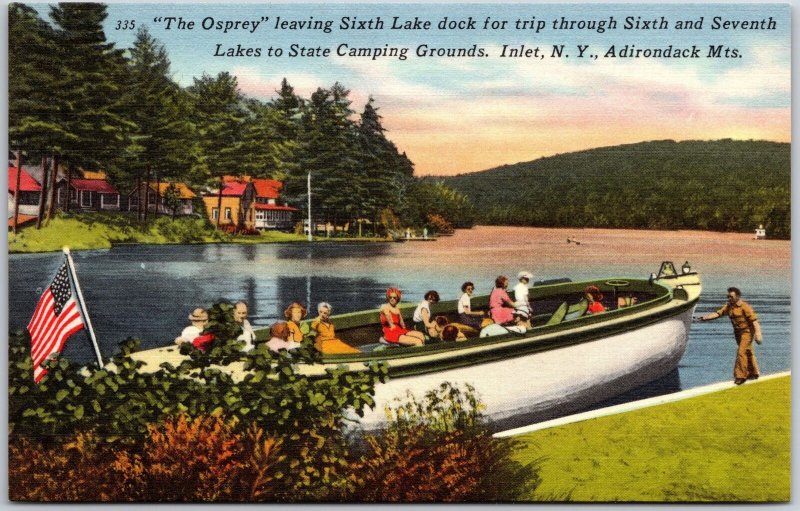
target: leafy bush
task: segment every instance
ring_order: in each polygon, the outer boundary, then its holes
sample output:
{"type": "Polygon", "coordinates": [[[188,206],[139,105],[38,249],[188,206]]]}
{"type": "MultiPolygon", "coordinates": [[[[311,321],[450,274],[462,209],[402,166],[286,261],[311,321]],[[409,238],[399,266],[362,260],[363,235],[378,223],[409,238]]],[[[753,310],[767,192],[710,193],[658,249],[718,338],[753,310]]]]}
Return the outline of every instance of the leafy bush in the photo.
{"type": "Polygon", "coordinates": [[[311,379],[296,373],[294,367],[299,362],[313,363],[321,356],[308,342],[292,353],[273,353],[263,343],[248,353],[241,351],[242,343],[232,337],[239,331],[229,323],[230,305],[224,304],[213,307],[210,315],[216,322],[217,341],[204,353],[185,343],[180,349],[189,356],[176,367],[166,364],[156,373],[143,373],[136,370],[142,363],[132,359],[131,354],[138,346],[138,340],[129,339],[121,343],[121,352],[111,359],[115,369],[78,368],[64,358],[47,361],[48,373],[38,385],[33,384],[29,337],[25,334],[10,335],[9,386],[9,429],[11,433],[32,436],[70,435],[89,430],[104,438],[148,434],[150,424],[158,424],[172,416],[184,414],[191,418],[222,415],[233,421],[238,432],[256,423],[267,435],[285,438],[286,449],[293,453],[293,474],[280,481],[288,500],[302,488],[306,496],[339,485],[348,450],[342,431],[345,418],[342,410],[351,409],[360,414],[365,406],[373,406],[374,384],[386,379],[387,368],[374,363],[362,373],[354,374],[341,369],[331,370],[325,375],[311,379]],[[248,374],[240,381],[235,381],[225,368],[234,363],[242,364],[248,374]]]}
{"type": "Polygon", "coordinates": [[[431,228],[433,232],[437,233],[448,234],[452,234],[454,231],[452,224],[446,220],[440,215],[436,214],[427,214],[427,225],[431,228]]]}
{"type": "Polygon", "coordinates": [[[203,220],[194,218],[180,218],[174,219],[170,217],[162,216],[155,220],[153,224],[154,229],[169,242],[180,243],[199,243],[204,241],[207,234],[207,229],[203,220]]]}
{"type": "Polygon", "coordinates": [[[232,424],[219,417],[199,417],[192,419],[182,416],[167,419],[162,425],[148,425],[148,435],[141,441],[110,444],[101,440],[95,433],[81,433],[72,438],[50,442],[22,437],[13,437],[9,450],[9,459],[13,467],[9,474],[10,498],[14,500],[39,501],[242,501],[275,500],[288,465],[279,440],[265,435],[262,429],[252,424],[245,432],[238,432],[232,424]]]}
{"type": "Polygon", "coordinates": [[[335,449],[322,438],[307,436],[305,431],[270,434],[254,422],[243,429],[237,418],[225,419],[222,415],[172,416],[157,424],[147,424],[146,433],[105,441],[94,431],[66,437],[11,437],[9,451],[10,499],[33,501],[334,501],[426,502],[507,501],[529,494],[539,483],[535,465],[521,466],[510,456],[517,443],[493,439],[481,423],[480,404],[471,388],[464,392],[446,383],[418,401],[412,397],[389,412],[390,424],[382,433],[364,438],[366,452],[359,456],[335,449]],[[321,469],[327,474],[314,474],[321,469]]]}
{"type": "Polygon", "coordinates": [[[409,393],[406,402],[387,412],[388,426],[380,435],[368,435],[365,440],[367,452],[352,467],[356,482],[351,498],[361,501],[382,502],[453,502],[476,501],[510,501],[533,490],[539,483],[536,465],[524,466],[512,461],[511,454],[517,445],[515,441],[493,439],[482,423],[481,405],[472,387],[468,385],[465,392],[449,383],[443,383],[439,388],[429,391],[421,402],[409,393]]]}

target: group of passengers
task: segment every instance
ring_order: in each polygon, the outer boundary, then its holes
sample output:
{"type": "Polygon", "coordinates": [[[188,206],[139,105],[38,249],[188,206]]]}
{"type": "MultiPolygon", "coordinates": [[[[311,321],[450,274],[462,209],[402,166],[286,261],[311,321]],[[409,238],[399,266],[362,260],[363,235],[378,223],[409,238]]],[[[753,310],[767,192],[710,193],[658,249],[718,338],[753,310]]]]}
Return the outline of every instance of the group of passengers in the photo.
{"type": "MultiPolygon", "coordinates": [[[[531,272],[523,271],[517,275],[518,283],[515,287],[513,301],[508,293],[508,278],[502,275],[495,278],[495,285],[489,297],[488,311],[472,310],[471,298],[476,286],[468,281],[461,286],[462,294],[457,303],[458,322],[452,322],[444,315],[433,315],[430,306],[440,301],[439,293],[434,290],[427,291],[413,313],[411,328],[407,327],[400,308],[402,293],[399,288],[391,287],[386,290],[386,302],[379,309],[382,336],[379,340],[381,344],[403,346],[420,346],[427,343],[460,341],[472,337],[485,337],[510,333],[523,334],[532,327],[532,308],[529,295],[529,284],[532,278],[531,272]]],[[[309,313],[304,305],[294,301],[284,311],[285,320],[273,324],[270,329],[271,338],[266,343],[268,348],[273,351],[297,349],[305,338],[312,339],[315,349],[324,354],[337,354],[358,353],[359,349],[349,345],[337,337],[331,318],[332,306],[325,301],[317,305],[318,317],[309,323],[303,321],[309,313]]],[[[185,328],[175,342],[179,344],[189,342],[205,352],[215,338],[204,330],[208,322],[208,311],[197,307],[189,316],[191,325],[185,328]]],[[[243,341],[245,351],[255,347],[256,336],[247,318],[247,303],[239,301],[234,306],[234,319],[243,330],[238,340],[243,341]]],[[[584,290],[588,314],[596,314],[605,311],[602,301],[603,295],[597,286],[591,285],[584,290]]]]}

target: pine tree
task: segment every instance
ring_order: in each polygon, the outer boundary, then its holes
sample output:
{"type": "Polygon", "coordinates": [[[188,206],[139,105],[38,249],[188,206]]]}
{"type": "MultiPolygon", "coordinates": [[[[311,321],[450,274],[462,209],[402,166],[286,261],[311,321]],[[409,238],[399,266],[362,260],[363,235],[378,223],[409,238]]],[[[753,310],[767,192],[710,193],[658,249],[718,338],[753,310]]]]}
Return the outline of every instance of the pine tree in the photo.
{"type": "MultiPolygon", "coordinates": [[[[126,149],[126,167],[130,170],[129,175],[144,180],[146,191],[151,180],[159,181],[165,178],[180,179],[185,178],[199,151],[192,124],[188,122],[186,104],[182,101],[180,87],[170,79],[170,62],[164,47],[150,35],[146,28],[141,28],[137,33],[134,45],[130,50],[129,69],[129,85],[125,99],[129,117],[135,126],[130,138],[130,143],[126,149]]],[[[146,197],[140,197],[141,204],[147,204],[146,197]]]]}

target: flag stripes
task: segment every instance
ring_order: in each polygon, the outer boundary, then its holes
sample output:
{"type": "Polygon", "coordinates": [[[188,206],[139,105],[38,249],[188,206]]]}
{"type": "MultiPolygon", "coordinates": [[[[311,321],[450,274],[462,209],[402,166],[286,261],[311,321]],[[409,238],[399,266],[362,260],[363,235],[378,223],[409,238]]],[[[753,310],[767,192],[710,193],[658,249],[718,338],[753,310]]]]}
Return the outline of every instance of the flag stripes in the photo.
{"type": "Polygon", "coordinates": [[[34,370],[34,379],[37,384],[46,373],[46,369],[42,368],[41,364],[53,353],[60,353],[68,337],[85,327],[77,304],[70,287],[66,261],[57,273],[52,283],[42,294],[28,328],[31,338],[31,354],[34,370]]]}

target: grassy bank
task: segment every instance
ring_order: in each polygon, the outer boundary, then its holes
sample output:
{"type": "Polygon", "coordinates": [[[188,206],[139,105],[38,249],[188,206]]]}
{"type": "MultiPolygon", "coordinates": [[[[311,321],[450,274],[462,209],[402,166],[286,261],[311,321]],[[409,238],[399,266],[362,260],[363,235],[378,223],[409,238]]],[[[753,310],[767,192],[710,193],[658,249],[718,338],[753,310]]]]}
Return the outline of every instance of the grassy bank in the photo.
{"type": "Polygon", "coordinates": [[[683,401],[539,431],[517,437],[525,446],[514,455],[518,462],[527,463],[539,458],[542,484],[522,500],[535,501],[627,501],[648,502],[667,501],[680,502],[743,501],[748,502],[789,501],[791,480],[790,465],[791,385],[789,376],[739,387],[683,401]]]}
{"type": "MultiPolygon", "coordinates": [[[[231,235],[223,233],[209,226],[204,219],[159,217],[148,221],[146,225],[139,224],[133,215],[114,213],[82,214],[60,215],[43,228],[38,230],[33,226],[28,226],[22,229],[16,234],[8,233],[8,248],[10,253],[31,253],[57,251],[61,250],[62,246],[67,245],[73,250],[106,249],[115,244],[127,243],[160,244],[242,243],[249,244],[305,241],[307,236],[266,230],[258,235],[231,235]]],[[[335,241],[351,240],[360,241],[374,241],[379,240],[374,238],[330,238],[335,241]]],[[[316,241],[328,241],[329,238],[315,237],[316,241]]]]}

